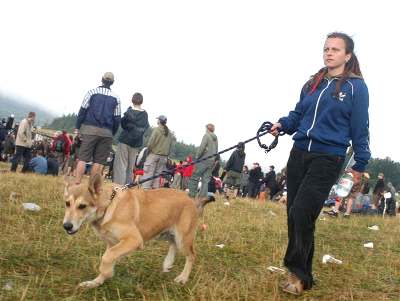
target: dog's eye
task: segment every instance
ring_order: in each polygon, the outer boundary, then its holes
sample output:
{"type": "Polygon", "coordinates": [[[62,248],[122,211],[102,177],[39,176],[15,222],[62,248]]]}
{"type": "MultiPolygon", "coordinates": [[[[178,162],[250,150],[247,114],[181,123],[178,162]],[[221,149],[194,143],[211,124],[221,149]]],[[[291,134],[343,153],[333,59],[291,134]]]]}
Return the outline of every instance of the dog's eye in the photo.
{"type": "Polygon", "coordinates": [[[70,207],[70,202],[68,201],[64,204],[66,204],[66,207],[70,207]]]}
{"type": "Polygon", "coordinates": [[[84,209],[88,206],[85,204],[80,204],[78,207],[78,209],[84,209]]]}

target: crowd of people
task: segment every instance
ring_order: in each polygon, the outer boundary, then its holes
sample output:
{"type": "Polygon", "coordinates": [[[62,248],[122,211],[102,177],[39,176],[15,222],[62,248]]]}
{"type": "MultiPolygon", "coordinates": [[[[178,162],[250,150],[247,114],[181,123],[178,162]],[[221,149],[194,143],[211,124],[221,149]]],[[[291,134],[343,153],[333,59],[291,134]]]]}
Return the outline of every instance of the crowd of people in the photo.
{"type": "Polygon", "coordinates": [[[13,115],[11,115],[7,118],[3,118],[0,127],[0,160],[6,162],[11,162],[11,171],[15,172],[20,164],[22,164],[21,173],[31,172],[46,175],[54,175],[65,174],[72,175],[76,165],[81,141],[79,135],[73,136],[68,134],[66,130],[56,131],[52,137],[38,132],[34,124],[36,116],[35,112],[29,112],[27,117],[17,123],[13,115]]]}

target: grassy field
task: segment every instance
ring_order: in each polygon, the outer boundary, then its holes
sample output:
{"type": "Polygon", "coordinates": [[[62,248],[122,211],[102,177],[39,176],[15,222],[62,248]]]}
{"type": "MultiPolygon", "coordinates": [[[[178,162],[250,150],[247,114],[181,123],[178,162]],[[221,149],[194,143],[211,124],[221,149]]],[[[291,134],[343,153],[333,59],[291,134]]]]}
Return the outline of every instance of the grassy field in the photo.
{"type": "MultiPolygon", "coordinates": [[[[161,273],[162,262],[168,248],[167,243],[159,240],[150,241],[144,249],[124,258],[116,265],[115,276],[97,289],[83,290],[76,287],[82,281],[93,279],[97,274],[99,262],[105,247],[88,226],[73,236],[67,236],[62,227],[64,204],[62,198],[63,182],[61,178],[5,173],[0,173],[0,300],[305,300],[400,300],[400,230],[398,218],[358,217],[318,220],[314,270],[317,281],[315,288],[298,298],[281,293],[277,287],[282,275],[269,273],[267,266],[281,266],[287,240],[285,207],[272,203],[262,204],[248,200],[232,201],[230,206],[224,206],[222,199],[208,206],[201,221],[208,225],[208,230],[198,232],[196,240],[197,259],[189,281],[185,286],[176,284],[173,280],[183,267],[184,259],[180,255],[171,273],[161,273]],[[330,254],[344,261],[342,265],[322,264],[321,259],[324,254],[330,254]],[[22,209],[21,202],[35,202],[43,208],[38,212],[29,212],[22,209]],[[368,241],[373,241],[375,246],[373,250],[364,249],[363,244],[368,241]],[[12,192],[18,192],[17,200],[10,202],[9,197],[12,192]],[[371,231],[366,227],[375,224],[380,227],[380,231],[371,231]],[[226,246],[222,249],[215,246],[222,243],[226,246]]],[[[0,169],[9,167],[1,164],[0,169]]]]}

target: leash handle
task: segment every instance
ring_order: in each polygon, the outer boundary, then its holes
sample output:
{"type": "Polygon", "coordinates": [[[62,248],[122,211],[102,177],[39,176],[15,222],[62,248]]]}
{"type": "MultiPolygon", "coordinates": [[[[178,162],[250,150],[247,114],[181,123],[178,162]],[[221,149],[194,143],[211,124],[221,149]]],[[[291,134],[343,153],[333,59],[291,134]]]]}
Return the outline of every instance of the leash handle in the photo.
{"type": "Polygon", "coordinates": [[[261,142],[260,137],[265,135],[269,133],[273,125],[271,122],[267,121],[261,125],[257,132],[256,138],[259,145],[264,150],[266,154],[277,146],[279,136],[281,136],[285,135],[285,132],[282,130],[280,130],[278,135],[277,135],[269,146],[261,142]]]}

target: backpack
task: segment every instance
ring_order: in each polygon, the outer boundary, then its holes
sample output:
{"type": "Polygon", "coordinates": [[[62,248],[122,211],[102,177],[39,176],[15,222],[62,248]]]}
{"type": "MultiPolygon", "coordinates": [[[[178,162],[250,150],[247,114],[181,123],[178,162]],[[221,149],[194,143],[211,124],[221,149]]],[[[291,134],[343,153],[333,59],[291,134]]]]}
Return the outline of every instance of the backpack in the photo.
{"type": "Polygon", "coordinates": [[[65,149],[65,143],[64,139],[58,139],[55,144],[55,151],[58,152],[63,153],[65,149]]]}
{"type": "Polygon", "coordinates": [[[135,162],[135,167],[139,169],[143,169],[144,165],[144,164],[149,153],[149,151],[147,147],[144,147],[138,154],[136,157],[135,162]]]}

